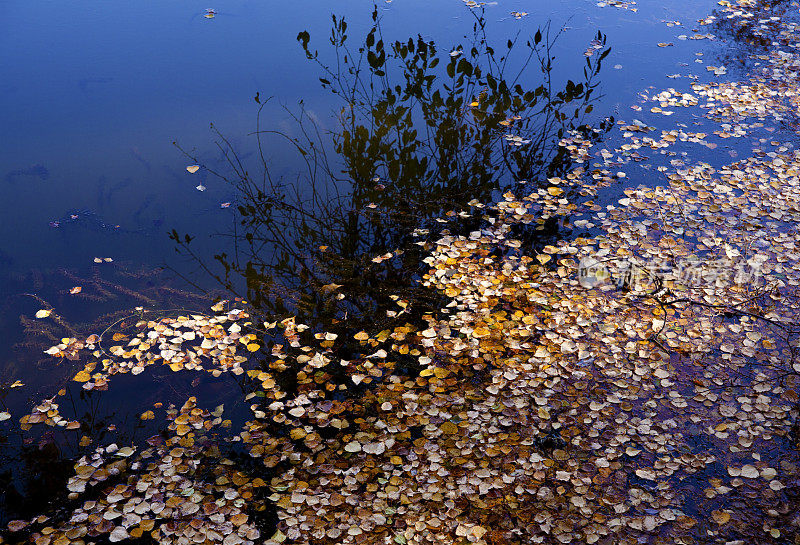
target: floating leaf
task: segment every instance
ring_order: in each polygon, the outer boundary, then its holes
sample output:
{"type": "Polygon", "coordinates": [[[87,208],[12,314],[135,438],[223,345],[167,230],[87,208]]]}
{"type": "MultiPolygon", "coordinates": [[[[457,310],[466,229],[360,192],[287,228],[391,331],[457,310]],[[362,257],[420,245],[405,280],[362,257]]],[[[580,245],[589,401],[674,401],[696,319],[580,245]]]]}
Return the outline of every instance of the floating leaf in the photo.
{"type": "Polygon", "coordinates": [[[86,382],[92,379],[90,373],[85,370],[81,370],[74,376],[72,380],[78,382],[86,382]]]}
{"type": "Polygon", "coordinates": [[[753,466],[748,464],[742,467],[740,472],[741,476],[750,479],[754,479],[759,477],[759,473],[758,469],[753,466]]]}
{"type": "Polygon", "coordinates": [[[731,514],[727,511],[722,511],[716,510],[712,512],[712,517],[715,522],[720,525],[726,524],[731,518],[731,514]]]}
{"type": "Polygon", "coordinates": [[[122,541],[130,537],[127,530],[121,526],[116,526],[109,536],[109,541],[113,542],[117,542],[122,541]]]}
{"type": "Polygon", "coordinates": [[[447,421],[441,424],[440,429],[444,434],[452,435],[458,433],[458,426],[452,422],[447,421]]]}

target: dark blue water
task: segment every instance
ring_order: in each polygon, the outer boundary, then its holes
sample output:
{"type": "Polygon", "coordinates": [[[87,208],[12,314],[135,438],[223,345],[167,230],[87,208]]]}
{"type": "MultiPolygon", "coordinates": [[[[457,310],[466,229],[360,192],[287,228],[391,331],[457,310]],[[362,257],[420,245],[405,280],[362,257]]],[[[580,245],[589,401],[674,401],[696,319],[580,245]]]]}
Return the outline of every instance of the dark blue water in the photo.
{"type": "MultiPolygon", "coordinates": [[[[157,265],[171,258],[172,246],[165,234],[171,228],[212,233],[226,225],[226,213],[218,205],[227,200],[226,188],[207,181],[206,193],[195,190],[202,177],[185,172],[186,161],[171,143],[175,140],[212,158],[216,154],[208,124],[213,122],[228,137],[247,149],[247,136],[254,128],[256,91],[290,107],[302,98],[323,124],[330,123],[334,100],[318,85],[318,69],[306,60],[295,39],[299,31],[310,30],[313,45],[325,46],[332,11],[349,19],[354,36],[367,25],[370,7],[368,3],[230,1],[217,5],[192,2],[138,2],[70,3],[45,1],[5,3],[0,41],[0,124],[4,133],[0,154],[0,266],[19,269],[84,266],[96,255],[157,265]],[[64,225],[75,210],[93,213],[91,222],[64,225]],[[203,17],[207,7],[219,12],[212,20],[203,17]]],[[[556,71],[570,77],[582,65],[582,53],[598,29],[608,34],[611,51],[602,77],[602,89],[607,95],[596,112],[613,114],[614,107],[628,104],[642,87],[675,84],[663,75],[678,72],[698,43],[675,40],[678,34],[691,34],[691,24],[709,12],[714,2],[639,2],[636,13],[583,0],[560,2],[500,2],[485,6],[491,36],[501,41],[519,30],[530,33],[547,21],[569,28],[558,41],[556,71]],[[682,20],[685,26],[669,28],[662,20],[682,20]],[[517,21],[511,11],[528,11],[529,15],[517,21]],[[656,42],[674,42],[676,47],[658,48],[656,42]]],[[[420,33],[446,47],[456,43],[472,24],[471,11],[460,1],[397,1],[379,4],[387,34],[400,39],[420,33]]],[[[277,108],[268,111],[263,125],[292,130],[289,118],[277,108]]]]}

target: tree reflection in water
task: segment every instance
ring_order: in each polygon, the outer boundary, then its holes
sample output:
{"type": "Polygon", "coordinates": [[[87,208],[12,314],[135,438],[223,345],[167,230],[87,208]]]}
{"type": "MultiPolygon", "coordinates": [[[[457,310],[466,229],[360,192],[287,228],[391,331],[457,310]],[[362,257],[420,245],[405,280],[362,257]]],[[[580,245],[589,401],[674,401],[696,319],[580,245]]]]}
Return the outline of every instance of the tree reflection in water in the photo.
{"type": "MultiPolygon", "coordinates": [[[[424,268],[424,248],[416,244],[415,232],[466,232],[479,226],[474,203],[488,202],[502,191],[514,191],[567,173],[572,166],[568,153],[556,143],[571,131],[581,131],[585,139],[599,138],[614,121],[608,118],[595,130],[583,123],[597,97],[598,76],[608,48],[587,59],[578,83],[555,84],[553,45],[559,33],[552,33],[549,25],[527,38],[519,34],[496,50],[489,42],[486,20],[478,13],[466,43],[445,52],[421,36],[385,44],[380,18],[374,9],[371,28],[357,50],[349,46],[346,21],[333,16],[331,62],[312,47],[308,31],[297,35],[309,61],[320,67],[322,85],[343,100],[335,130],[325,134],[302,105],[293,115],[300,137],[258,127],[256,134],[261,160],[259,176],[251,175],[230,143],[218,133],[230,173],[218,173],[238,191],[238,230],[233,235],[236,251],[216,254],[217,269],[194,252],[188,236],[172,233],[180,251],[194,257],[225,287],[234,291],[244,283],[243,297],[270,317],[296,315],[302,323],[324,325],[326,331],[354,330],[392,320],[385,312],[398,306],[390,296],[401,292],[416,313],[438,309],[432,294],[419,289],[416,282],[424,268]],[[294,181],[273,177],[263,151],[266,137],[286,139],[304,162],[304,170],[294,181]]],[[[596,43],[605,46],[605,37],[598,33],[596,43]]],[[[553,235],[557,226],[549,225],[544,229],[553,235]]],[[[258,96],[259,114],[266,105],[258,96]]]]}

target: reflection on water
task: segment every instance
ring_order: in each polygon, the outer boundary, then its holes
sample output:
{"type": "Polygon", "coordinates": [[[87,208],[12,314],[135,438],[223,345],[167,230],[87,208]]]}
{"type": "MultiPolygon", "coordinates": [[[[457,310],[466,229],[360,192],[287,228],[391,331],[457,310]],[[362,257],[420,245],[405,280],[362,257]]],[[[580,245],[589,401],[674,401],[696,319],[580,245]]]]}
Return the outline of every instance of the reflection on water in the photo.
{"type": "Polygon", "coordinates": [[[48,169],[42,165],[37,164],[26,168],[21,168],[8,172],[5,176],[5,181],[11,183],[17,182],[19,178],[30,176],[37,178],[41,180],[46,180],[50,177],[50,173],[48,169]]]}
{"type": "MultiPolygon", "coordinates": [[[[560,88],[553,79],[553,49],[558,33],[549,27],[494,45],[484,16],[477,16],[466,40],[446,50],[421,37],[384,44],[382,21],[375,10],[365,40],[353,45],[345,20],[334,17],[330,52],[318,53],[308,32],[297,35],[308,60],[318,68],[322,85],[340,99],[336,127],[325,131],[303,106],[292,114],[298,126],[290,134],[260,127],[256,134],[260,156],[249,163],[219,134],[229,169],[215,173],[237,189],[237,228],[231,234],[236,250],[217,253],[214,264],[193,252],[185,236],[174,231],[173,238],[188,254],[201,260],[206,270],[222,267],[215,277],[224,288],[236,290],[244,280],[243,298],[272,317],[296,316],[305,323],[339,324],[348,331],[383,321],[399,288],[419,312],[435,310],[436,301],[416,305],[432,294],[417,291],[425,248],[416,243],[418,232],[467,232],[479,224],[481,214],[473,205],[489,201],[504,191],[530,191],[550,177],[565,176],[572,166],[569,153],[557,143],[570,132],[578,131],[590,141],[599,140],[614,120],[603,121],[596,130],[584,123],[594,104],[603,59],[609,54],[603,34],[596,35],[596,54],[588,55],[576,83],[570,79],[560,88]],[[298,174],[277,175],[263,152],[276,142],[286,144],[306,165],[298,174]]],[[[540,226],[554,237],[557,225],[540,226]]],[[[256,96],[262,111],[272,105],[256,96]]],[[[204,158],[189,154],[191,160],[202,164],[204,158]]]]}

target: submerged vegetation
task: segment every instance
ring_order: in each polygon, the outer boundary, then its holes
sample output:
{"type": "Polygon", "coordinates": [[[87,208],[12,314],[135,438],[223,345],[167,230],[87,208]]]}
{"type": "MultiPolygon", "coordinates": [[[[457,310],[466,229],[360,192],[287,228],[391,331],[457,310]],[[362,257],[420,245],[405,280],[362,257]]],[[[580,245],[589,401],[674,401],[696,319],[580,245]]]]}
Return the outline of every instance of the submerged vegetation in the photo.
{"type": "MultiPolygon", "coordinates": [[[[9,522],[6,541],[41,545],[130,541],[185,544],[466,543],[799,543],[800,463],[798,325],[800,151],[768,136],[795,123],[799,29],[789,18],[773,21],[768,4],[739,0],[702,24],[749,25],[745,35],[772,36],[773,48],[757,53],[763,66],[744,82],[693,81],[687,88],[642,95],[648,121],[607,120],[595,129],[585,124],[604,52],[589,50],[585,79],[554,93],[547,31],[534,33],[519,64],[497,55],[486,40],[483,18],[477,17],[472,44],[441,53],[423,38],[384,46],[379,19],[355,54],[347,49],[346,23],[335,18],[332,39],[336,63],[322,63],[304,32],[298,38],[308,57],[324,70],[323,82],[346,101],[329,153],[316,124],[301,111],[302,140],[258,130],[258,137],[288,138],[310,168],[296,184],[272,179],[264,157],[263,179],[254,180],[225,141],[238,193],[237,252],[207,263],[192,252],[191,237],[172,233],[181,250],[195,256],[233,294],[204,312],[139,312],[134,320],[91,336],[63,338],[46,353],[83,366],[73,377],[85,394],[161,367],[231,379],[249,406],[245,423],[236,422],[226,407],[206,407],[199,392],[141,414],[142,421],[164,422],[159,434],[131,444],[86,444],[51,510],[9,522]],[[677,152],[747,135],[759,138],[752,156],[718,168],[677,152]],[[677,108],[689,108],[706,124],[696,132],[665,122],[677,108]],[[542,71],[543,83],[528,89],[525,69],[531,61],[542,71]],[[662,182],[645,187],[634,178],[652,167],[662,182]],[[620,192],[609,205],[600,189],[620,192]],[[524,76],[506,76],[512,65],[524,76]]],[[[19,419],[23,427],[75,428],[53,397],[19,419]]],[[[55,318],[50,308],[42,308],[41,321],[55,318]]]]}

